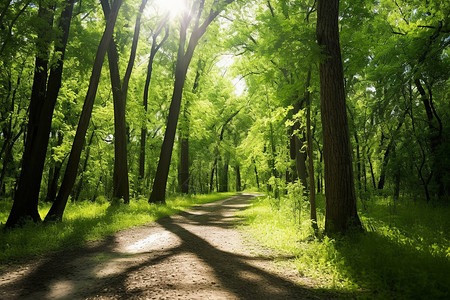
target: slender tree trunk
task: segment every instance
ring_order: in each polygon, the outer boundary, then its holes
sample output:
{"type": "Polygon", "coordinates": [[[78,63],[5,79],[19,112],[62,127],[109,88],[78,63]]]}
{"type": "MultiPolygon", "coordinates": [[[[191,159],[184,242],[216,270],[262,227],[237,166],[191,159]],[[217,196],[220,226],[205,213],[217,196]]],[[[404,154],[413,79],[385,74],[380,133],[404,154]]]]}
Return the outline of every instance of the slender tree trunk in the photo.
{"type": "MultiPolygon", "coordinates": [[[[394,187],[393,198],[396,202],[399,198],[400,191],[400,187],[401,175],[400,168],[398,165],[395,167],[394,174],[394,187]]],[[[394,161],[396,158],[396,151],[394,147],[393,149],[393,155],[394,161]]]]}
{"type": "Polygon", "coordinates": [[[254,167],[255,177],[258,191],[260,188],[259,179],[256,163],[254,159],[253,160],[254,167]]]}
{"type": "MultiPolygon", "coordinates": [[[[45,200],[47,202],[54,202],[56,196],[59,178],[60,178],[60,172],[62,167],[63,161],[54,161],[49,172],[49,175],[47,189],[47,194],[45,200]]],[[[63,134],[60,132],[56,132],[53,134],[57,135],[57,146],[61,145],[63,141],[63,134]]],[[[53,148],[51,152],[53,156],[53,148]]]]}
{"type": "MultiPolygon", "coordinates": [[[[394,143],[394,135],[390,140],[386,149],[385,153],[383,157],[383,160],[381,168],[380,176],[378,184],[378,189],[381,190],[384,188],[386,173],[387,168],[390,157],[390,155],[391,151],[395,151],[393,149],[395,148],[394,143]]],[[[398,125],[396,129],[395,133],[399,132],[403,124],[403,120],[401,120],[398,125]]],[[[406,116],[406,111],[405,114],[406,116]]]]}
{"type": "Polygon", "coordinates": [[[86,146],[85,160],[84,160],[80,174],[80,178],[75,190],[72,200],[72,202],[76,202],[80,199],[79,198],[83,185],[84,179],[88,164],[90,156],[90,151],[93,140],[94,134],[95,134],[95,130],[93,130],[90,137],[87,145],[86,146]]]}
{"type": "Polygon", "coordinates": [[[367,192],[367,178],[366,163],[363,155],[362,170],[362,172],[364,180],[364,192],[367,192]]]}
{"type": "Polygon", "coordinates": [[[370,158],[370,156],[368,156],[368,161],[370,169],[372,181],[373,187],[373,189],[376,189],[376,183],[374,171],[372,162],[370,158]]]}
{"type": "Polygon", "coordinates": [[[185,136],[184,136],[181,141],[181,145],[180,166],[180,170],[181,168],[180,177],[181,192],[184,194],[188,194],[189,192],[189,176],[190,178],[189,169],[189,138],[185,136]]]}
{"type": "Polygon", "coordinates": [[[216,187],[216,191],[219,191],[219,187],[218,172],[218,164],[216,164],[215,167],[215,179],[216,187]]]}
{"type": "Polygon", "coordinates": [[[143,105],[145,113],[145,117],[141,128],[140,149],[139,172],[139,177],[142,181],[145,177],[145,155],[147,132],[147,117],[148,103],[149,89],[152,75],[154,58],[160,47],[164,44],[167,39],[169,35],[169,29],[170,28],[166,27],[165,35],[162,41],[158,44],[156,40],[161,32],[163,27],[166,23],[168,19],[168,15],[166,15],[161,21],[155,32],[152,36],[152,46],[148,63],[147,68],[147,73],[144,88],[143,101],[143,105]]]}
{"type": "Polygon", "coordinates": [[[431,164],[433,172],[433,177],[435,182],[438,187],[437,195],[442,198],[445,194],[445,188],[443,180],[444,174],[449,172],[447,170],[443,169],[442,158],[439,154],[439,149],[442,144],[443,129],[443,125],[441,120],[434,107],[433,100],[433,96],[432,92],[431,87],[428,86],[428,95],[422,85],[421,81],[419,79],[415,79],[415,84],[421,96],[421,99],[425,109],[427,117],[428,125],[430,136],[429,138],[431,154],[431,164]]]}
{"type": "Polygon", "coordinates": [[[46,96],[48,65],[50,46],[51,41],[47,32],[53,28],[54,8],[41,5],[39,5],[38,18],[42,20],[45,25],[38,28],[38,39],[36,45],[38,53],[36,56],[34,77],[30,103],[30,108],[28,127],[25,143],[25,148],[22,160],[22,167],[13,205],[6,224],[8,228],[13,227],[21,223],[25,219],[29,218],[36,222],[41,221],[37,206],[38,206],[39,194],[50,128],[52,115],[47,116],[43,113],[48,113],[46,107],[46,96]],[[47,119],[50,119],[50,124],[45,124],[47,119]],[[45,127],[49,128],[45,136],[45,127]]]}
{"type": "Polygon", "coordinates": [[[220,181],[219,188],[219,192],[228,192],[228,175],[229,167],[228,158],[225,158],[223,161],[223,166],[221,163],[221,166],[220,171],[221,169],[219,180],[220,181]]]}
{"type": "Polygon", "coordinates": [[[242,190],[241,180],[240,167],[241,166],[237,165],[235,166],[236,176],[236,191],[239,192],[242,190]]]}
{"type": "MultiPolygon", "coordinates": [[[[186,13],[181,22],[180,37],[175,74],[175,81],[171,104],[169,108],[169,113],[163,143],[161,148],[160,157],[153,185],[153,189],[149,201],[150,203],[159,202],[165,202],[166,187],[177,126],[179,115],[184,85],[188,68],[195,50],[200,38],[204,35],[209,24],[216,18],[220,11],[216,11],[212,10],[200,26],[200,18],[203,11],[204,0],[200,1],[193,30],[191,34],[187,48],[185,50],[186,37],[187,31],[192,17],[186,13]]],[[[225,0],[225,5],[230,3],[234,0],[225,0]]]]}
{"type": "Polygon", "coordinates": [[[346,110],[344,80],[340,49],[338,24],[339,0],[317,0],[317,38],[319,46],[323,47],[324,56],[320,62],[321,112],[323,131],[323,136],[325,167],[326,220],[324,229],[328,233],[345,233],[351,226],[362,227],[356,209],[356,202],[348,124],[346,110]]]}
{"type": "MultiPolygon", "coordinates": [[[[125,111],[126,111],[126,101],[129,81],[134,64],[140,29],[140,19],[146,4],[148,0],[142,0],[142,2],[137,15],[129,61],[122,84],[121,83],[120,74],[118,64],[119,58],[114,40],[115,39],[111,39],[108,49],[108,57],[112,90],[113,90],[114,108],[114,123],[115,133],[114,138],[115,154],[113,180],[113,200],[123,199],[125,204],[129,204],[129,183],[128,174],[127,151],[127,135],[125,111]]],[[[106,19],[108,19],[110,12],[109,1],[101,0],[102,5],[106,19]]]]}
{"type": "Polygon", "coordinates": [[[296,134],[295,140],[296,156],[296,167],[298,176],[301,183],[303,187],[305,195],[308,188],[307,179],[308,175],[307,174],[306,160],[307,156],[306,152],[304,148],[305,140],[303,136],[299,138],[296,134]]]}
{"type": "Polygon", "coordinates": [[[175,137],[181,103],[183,89],[188,67],[192,56],[186,57],[184,48],[186,40],[186,33],[189,21],[184,19],[182,22],[180,32],[180,41],[176,66],[174,87],[171,104],[169,108],[169,112],[166,130],[160,154],[160,157],[153,185],[152,192],[149,201],[150,203],[161,202],[165,202],[166,187],[175,137]]]}
{"type": "Polygon", "coordinates": [[[214,174],[217,163],[217,159],[216,157],[211,171],[210,180],[210,192],[213,192],[214,188],[214,174]]]}
{"type": "Polygon", "coordinates": [[[89,124],[100,77],[103,63],[105,55],[111,40],[118,12],[123,0],[115,0],[109,17],[106,24],[106,27],[101,40],[99,44],[95,58],[89,85],[87,93],[72,146],[62,183],[57,197],[46,217],[46,221],[51,220],[62,220],[63,213],[69,196],[75,182],[81,153],[85,139],[86,132],[89,124]]]}
{"type": "Polygon", "coordinates": [[[361,172],[361,157],[359,139],[356,131],[355,129],[354,135],[356,146],[356,159],[357,159],[356,163],[357,175],[357,180],[359,197],[361,198],[362,185],[361,172]]]}
{"type": "MultiPolygon", "coordinates": [[[[189,180],[190,176],[189,171],[190,166],[189,157],[189,146],[190,126],[189,111],[190,103],[188,100],[185,104],[183,113],[182,118],[182,126],[180,131],[181,139],[180,167],[179,171],[179,175],[181,190],[183,194],[189,194],[189,180]]],[[[196,74],[192,90],[192,94],[197,94],[199,85],[200,78],[203,68],[202,60],[199,60],[196,74]]]]}
{"type": "MultiPolygon", "coordinates": [[[[6,124],[2,129],[3,139],[3,143],[0,152],[0,159],[2,159],[2,168],[0,174],[0,195],[6,195],[5,178],[7,174],[11,174],[14,171],[10,164],[13,162],[13,158],[12,154],[13,148],[16,142],[24,132],[26,126],[20,126],[19,130],[14,136],[13,132],[13,128],[17,126],[13,126],[13,118],[10,116],[9,120],[3,119],[0,122],[6,124]]],[[[6,115],[10,114],[13,115],[15,110],[15,101],[18,89],[20,85],[22,75],[19,75],[17,79],[16,86],[12,92],[11,102],[9,106],[9,111],[6,115]]],[[[7,99],[9,98],[12,89],[11,85],[11,81],[9,80],[7,99]]],[[[22,70],[23,72],[24,65],[22,65],[22,70]]]]}
{"type": "Polygon", "coordinates": [[[311,66],[308,72],[307,79],[305,99],[306,105],[306,124],[307,146],[308,161],[309,181],[309,187],[310,209],[310,216],[312,223],[312,227],[317,235],[318,230],[316,208],[316,195],[315,193],[314,168],[313,147],[311,129],[311,104],[309,86],[310,86],[311,70],[311,66]]]}
{"type": "Polygon", "coordinates": [[[318,171],[317,180],[317,193],[319,194],[322,192],[323,188],[322,180],[323,174],[322,176],[323,162],[323,155],[321,150],[319,148],[319,166],[320,166],[318,171]]]}

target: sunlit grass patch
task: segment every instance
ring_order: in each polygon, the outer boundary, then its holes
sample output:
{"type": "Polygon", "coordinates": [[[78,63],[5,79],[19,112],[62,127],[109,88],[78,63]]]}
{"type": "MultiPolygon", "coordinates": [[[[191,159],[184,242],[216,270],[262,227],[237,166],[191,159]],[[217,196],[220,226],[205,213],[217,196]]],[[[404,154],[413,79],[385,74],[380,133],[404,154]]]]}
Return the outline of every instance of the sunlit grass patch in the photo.
{"type": "MultiPolygon", "coordinates": [[[[0,229],[0,266],[9,263],[30,258],[34,256],[62,249],[77,247],[88,241],[100,239],[110,235],[120,230],[154,221],[162,217],[174,214],[180,211],[196,205],[214,201],[233,195],[235,193],[215,193],[207,195],[179,196],[168,199],[166,204],[150,204],[143,198],[131,200],[129,205],[111,205],[106,201],[95,202],[85,201],[74,203],[68,202],[62,223],[39,224],[29,223],[20,228],[4,231],[0,229]]],[[[5,201],[0,201],[0,223],[5,224],[12,204],[5,201]]],[[[41,203],[39,207],[39,213],[43,219],[51,206],[47,203],[41,203]]]]}
{"type": "MultiPolygon", "coordinates": [[[[449,241],[450,223],[450,210],[449,206],[435,207],[421,203],[404,202],[396,204],[395,211],[388,199],[378,199],[368,203],[368,210],[359,214],[367,233],[333,238],[325,236],[314,238],[310,226],[307,203],[304,203],[298,222],[298,212],[295,220],[291,201],[285,197],[274,205],[274,200],[267,197],[255,200],[251,208],[238,213],[248,222],[246,228],[264,245],[286,255],[295,257],[293,264],[301,275],[316,279],[316,286],[336,291],[341,294],[359,298],[396,299],[444,299],[450,295],[450,245],[449,241]]],[[[324,198],[318,197],[318,224],[322,231],[324,226],[324,198]]]]}

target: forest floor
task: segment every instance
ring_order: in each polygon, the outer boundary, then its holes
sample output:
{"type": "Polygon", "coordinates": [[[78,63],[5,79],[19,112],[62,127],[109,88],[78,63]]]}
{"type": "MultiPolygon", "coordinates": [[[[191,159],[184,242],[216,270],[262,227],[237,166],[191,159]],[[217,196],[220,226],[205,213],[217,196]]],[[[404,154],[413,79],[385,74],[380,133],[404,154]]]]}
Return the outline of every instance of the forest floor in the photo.
{"type": "Polygon", "coordinates": [[[153,223],[123,230],[104,240],[89,243],[84,247],[52,254],[26,264],[9,266],[0,273],[0,299],[255,299],[329,299],[337,296],[316,290],[314,280],[301,277],[298,273],[282,262],[291,259],[277,254],[258,245],[245,230],[235,228],[241,222],[235,215],[235,211],[247,208],[255,195],[241,194],[232,197],[199,206],[173,216],[163,218],[153,223]]]}

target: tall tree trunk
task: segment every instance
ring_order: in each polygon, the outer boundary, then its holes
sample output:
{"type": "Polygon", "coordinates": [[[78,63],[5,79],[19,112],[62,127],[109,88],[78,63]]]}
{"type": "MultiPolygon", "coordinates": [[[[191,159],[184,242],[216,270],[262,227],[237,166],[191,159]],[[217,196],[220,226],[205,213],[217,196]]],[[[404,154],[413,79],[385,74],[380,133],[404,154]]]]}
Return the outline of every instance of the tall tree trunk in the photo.
{"type": "Polygon", "coordinates": [[[358,189],[360,199],[361,197],[362,186],[361,179],[361,158],[360,145],[358,135],[356,130],[355,129],[354,135],[356,146],[356,156],[357,162],[356,160],[357,177],[358,189]]]}
{"type": "Polygon", "coordinates": [[[210,183],[209,188],[210,186],[210,192],[213,192],[214,188],[214,174],[217,164],[217,158],[216,156],[211,172],[210,179],[210,183]]]}
{"type": "MultiPolygon", "coordinates": [[[[269,122],[269,143],[270,151],[269,155],[268,164],[269,169],[271,172],[275,180],[279,177],[275,162],[276,149],[274,131],[272,122],[269,122]]],[[[269,184],[269,181],[267,181],[267,189],[270,193],[271,192],[273,188],[275,198],[279,198],[279,190],[277,180],[274,181],[275,186],[273,187],[269,184]]],[[[266,91],[266,99],[269,118],[270,120],[272,117],[272,109],[270,105],[269,96],[267,90],[266,91]]],[[[266,150],[266,148],[264,148],[264,153],[266,150]]]]}
{"type": "MultiPolygon", "coordinates": [[[[384,188],[386,173],[388,164],[390,157],[391,149],[393,152],[395,147],[394,145],[394,141],[395,133],[399,132],[403,124],[403,118],[399,123],[394,133],[389,142],[384,155],[382,164],[381,169],[380,176],[378,184],[378,189],[381,190],[384,188]]],[[[406,111],[405,114],[406,116],[406,111]]]]}
{"type": "MultiPolygon", "coordinates": [[[[401,171],[399,165],[395,166],[394,173],[393,178],[394,176],[394,186],[393,197],[394,201],[397,201],[399,199],[400,189],[401,171]]],[[[395,161],[396,158],[396,151],[394,146],[392,154],[395,161]]]]}
{"type": "Polygon", "coordinates": [[[257,168],[255,159],[252,159],[252,160],[254,167],[255,176],[257,187],[258,191],[260,187],[259,181],[259,178],[257,168]]]}
{"type": "Polygon", "coordinates": [[[310,218],[312,222],[312,227],[317,235],[318,230],[316,208],[316,196],[315,192],[314,169],[313,147],[311,129],[311,103],[309,87],[310,86],[311,70],[311,66],[308,72],[307,79],[305,96],[306,108],[306,124],[307,146],[308,163],[309,179],[309,188],[310,210],[310,218]]]}
{"type": "MultiPolygon", "coordinates": [[[[2,161],[2,168],[0,174],[0,195],[6,195],[6,191],[5,180],[6,175],[12,175],[12,173],[17,171],[11,166],[14,160],[13,159],[12,153],[14,145],[23,133],[25,129],[25,126],[20,126],[19,130],[14,136],[13,129],[17,126],[13,126],[13,120],[12,115],[15,114],[15,107],[17,91],[20,85],[24,65],[22,65],[21,74],[17,79],[16,86],[12,92],[11,101],[9,107],[9,112],[5,115],[11,115],[8,120],[3,118],[0,122],[6,124],[2,129],[3,138],[2,142],[3,142],[0,152],[0,158],[2,161]]],[[[9,79],[8,89],[8,93],[5,98],[8,99],[10,95],[12,87],[11,86],[11,80],[9,79]]],[[[21,123],[23,121],[18,121],[21,123]]]]}
{"type": "MultiPolygon", "coordinates": [[[[189,170],[190,166],[189,157],[189,145],[190,127],[189,110],[190,104],[188,100],[185,104],[183,113],[182,118],[181,131],[180,129],[181,143],[179,177],[179,182],[182,194],[189,194],[189,176],[190,178],[189,170]]],[[[199,59],[196,74],[194,81],[192,89],[192,94],[197,94],[200,80],[200,76],[203,71],[203,65],[202,60],[199,59]]]]}
{"type": "MultiPolygon", "coordinates": [[[[63,161],[54,161],[49,172],[49,175],[47,189],[47,194],[45,200],[47,202],[54,202],[56,196],[59,178],[60,178],[60,172],[62,167],[63,161]]],[[[54,133],[57,137],[57,146],[61,145],[63,141],[63,134],[60,132],[54,132],[54,133]]],[[[51,152],[51,153],[54,154],[53,148],[51,152]]]]}
{"type": "Polygon", "coordinates": [[[219,192],[228,192],[228,180],[229,162],[228,163],[229,158],[227,157],[226,157],[222,160],[223,162],[223,164],[221,164],[220,169],[221,172],[220,173],[219,182],[220,180],[219,188],[219,192]]]}
{"type": "Polygon", "coordinates": [[[123,0],[115,0],[109,17],[106,24],[106,27],[101,40],[99,44],[95,58],[89,85],[82,111],[80,117],[77,129],[72,146],[62,183],[57,197],[46,217],[46,221],[51,220],[62,220],[63,213],[68,199],[76,179],[78,167],[87,129],[90,122],[91,115],[101,73],[101,71],[105,55],[111,40],[118,12],[123,0]]]}
{"type": "Polygon", "coordinates": [[[303,136],[299,137],[296,134],[295,138],[296,158],[296,166],[298,177],[303,187],[305,195],[306,193],[307,188],[308,190],[307,177],[307,173],[306,160],[307,156],[306,152],[304,148],[305,140],[303,136]]]}
{"type": "Polygon", "coordinates": [[[42,20],[45,25],[38,28],[38,39],[36,45],[38,53],[36,54],[34,77],[30,103],[29,121],[25,143],[25,148],[22,160],[22,167],[12,209],[6,223],[6,227],[13,227],[19,224],[25,219],[29,218],[36,222],[41,221],[37,206],[38,206],[39,194],[51,122],[53,109],[50,116],[46,116],[47,111],[46,98],[47,79],[50,45],[51,41],[49,37],[48,31],[52,29],[54,16],[54,7],[49,7],[39,4],[38,18],[42,20]],[[44,133],[47,126],[49,128],[47,134],[44,133]],[[49,118],[50,124],[45,123],[49,118]]]}
{"type": "Polygon", "coordinates": [[[439,149],[442,144],[443,129],[443,125],[441,120],[434,107],[433,100],[433,96],[432,92],[431,87],[428,86],[428,95],[427,93],[422,85],[421,81],[419,79],[415,79],[415,84],[421,96],[421,99],[425,109],[427,117],[427,121],[430,134],[429,140],[430,144],[431,156],[431,164],[433,172],[433,177],[435,182],[438,187],[438,191],[437,193],[439,197],[443,197],[445,194],[445,188],[444,184],[443,179],[444,174],[448,172],[448,170],[443,170],[441,161],[442,159],[439,154],[439,149]]]}
{"type": "Polygon", "coordinates": [[[368,152],[368,160],[371,176],[372,181],[373,189],[376,189],[376,183],[374,171],[372,161],[368,152]]]}
{"type": "Polygon", "coordinates": [[[235,166],[236,178],[236,191],[239,192],[242,190],[241,180],[240,167],[238,164],[235,166]]]}
{"type": "Polygon", "coordinates": [[[169,35],[169,27],[166,27],[165,35],[161,42],[158,44],[156,40],[162,30],[168,19],[168,14],[160,21],[159,25],[152,36],[152,45],[149,59],[147,67],[147,73],[144,88],[143,101],[143,105],[145,113],[145,117],[141,129],[140,148],[139,171],[139,177],[142,182],[145,175],[145,155],[147,132],[147,117],[148,103],[149,89],[152,75],[154,58],[156,54],[167,39],[169,35]]]}
{"type": "Polygon", "coordinates": [[[356,202],[348,124],[346,109],[344,79],[339,40],[338,16],[339,12],[339,0],[317,0],[317,38],[319,46],[323,47],[323,56],[320,63],[321,109],[321,115],[323,130],[323,136],[325,167],[326,218],[325,223],[325,231],[330,234],[337,233],[345,233],[351,226],[361,227],[356,207],[356,202]]]}
{"type": "MultiPolygon", "coordinates": [[[[118,65],[119,57],[114,39],[111,39],[108,49],[108,59],[110,72],[111,84],[113,92],[114,112],[114,126],[115,130],[114,139],[115,154],[113,180],[113,199],[118,200],[122,198],[127,205],[129,202],[129,185],[127,155],[127,135],[125,111],[126,111],[126,101],[129,81],[134,64],[140,29],[140,19],[146,4],[148,0],[142,0],[136,19],[135,27],[129,61],[122,84],[121,83],[120,74],[118,65]]],[[[108,19],[110,12],[109,4],[107,0],[101,0],[105,18],[108,19]]]]}
{"type": "Polygon", "coordinates": [[[323,154],[321,150],[319,148],[319,166],[320,166],[318,171],[317,182],[317,193],[319,194],[322,192],[323,188],[322,180],[323,174],[322,176],[323,162],[323,154]]]}
{"type": "Polygon", "coordinates": [[[189,137],[185,136],[183,136],[181,140],[181,144],[180,163],[180,168],[179,177],[180,181],[181,193],[186,194],[190,193],[189,192],[189,141],[189,137]]]}
{"type": "Polygon", "coordinates": [[[93,130],[90,137],[87,145],[86,146],[85,160],[84,160],[80,173],[80,178],[78,183],[76,187],[75,186],[75,191],[72,200],[72,202],[76,202],[80,199],[79,198],[83,185],[84,181],[84,177],[86,172],[90,156],[90,151],[93,140],[94,134],[95,134],[95,130],[93,130]]]}
{"type": "MultiPolygon", "coordinates": [[[[209,24],[216,18],[221,10],[212,10],[200,26],[200,18],[203,11],[204,0],[199,3],[197,15],[187,48],[185,49],[187,30],[190,24],[192,17],[186,13],[182,18],[180,32],[180,37],[175,74],[175,81],[171,104],[169,108],[169,114],[165,133],[163,143],[161,148],[160,157],[153,185],[153,189],[149,201],[150,203],[159,202],[165,202],[166,187],[177,126],[181,103],[183,89],[188,68],[195,50],[200,38],[204,35],[209,24]]],[[[223,2],[226,5],[234,1],[232,0],[227,0],[223,2]]]]}

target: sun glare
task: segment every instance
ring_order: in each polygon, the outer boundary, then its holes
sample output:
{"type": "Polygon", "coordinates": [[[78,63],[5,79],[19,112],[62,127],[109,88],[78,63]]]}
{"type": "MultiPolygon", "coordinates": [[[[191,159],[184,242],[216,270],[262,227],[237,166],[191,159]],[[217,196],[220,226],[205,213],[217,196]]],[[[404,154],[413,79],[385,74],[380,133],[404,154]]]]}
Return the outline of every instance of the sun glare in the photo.
{"type": "Polygon", "coordinates": [[[165,12],[169,12],[172,18],[176,17],[180,15],[187,10],[186,0],[156,0],[155,4],[158,8],[159,9],[165,13],[165,12]]]}

